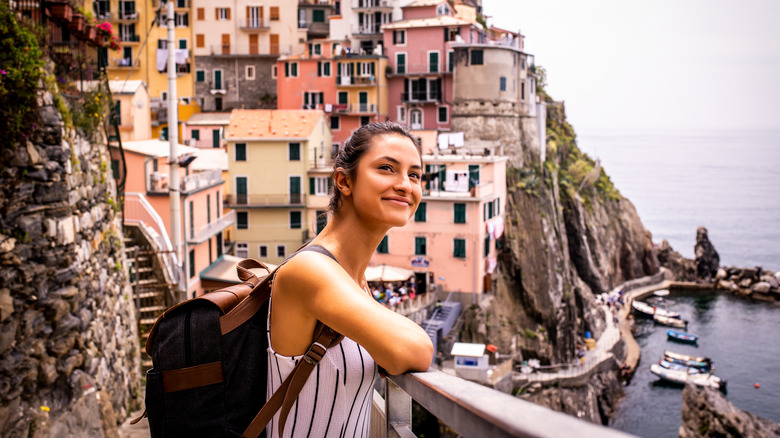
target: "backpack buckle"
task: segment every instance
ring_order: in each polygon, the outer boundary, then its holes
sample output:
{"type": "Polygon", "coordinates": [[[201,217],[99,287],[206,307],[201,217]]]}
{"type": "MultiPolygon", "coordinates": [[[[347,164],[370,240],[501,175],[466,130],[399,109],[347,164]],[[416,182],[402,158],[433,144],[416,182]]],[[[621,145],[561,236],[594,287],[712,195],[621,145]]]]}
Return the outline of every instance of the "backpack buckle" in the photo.
{"type": "Polygon", "coordinates": [[[307,362],[313,366],[315,366],[320,362],[327,350],[326,347],[318,342],[314,342],[309,348],[305,354],[303,358],[307,362]]]}

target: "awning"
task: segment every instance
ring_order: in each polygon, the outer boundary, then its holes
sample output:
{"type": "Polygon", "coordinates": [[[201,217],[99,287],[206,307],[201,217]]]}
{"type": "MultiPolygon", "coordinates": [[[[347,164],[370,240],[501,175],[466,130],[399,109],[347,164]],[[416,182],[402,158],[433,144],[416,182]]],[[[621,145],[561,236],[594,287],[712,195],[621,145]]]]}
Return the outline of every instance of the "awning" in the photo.
{"type": "Polygon", "coordinates": [[[388,282],[403,281],[407,280],[415,274],[415,271],[407,269],[383,264],[384,265],[370,266],[365,271],[366,280],[372,282],[383,281],[388,282]]]}

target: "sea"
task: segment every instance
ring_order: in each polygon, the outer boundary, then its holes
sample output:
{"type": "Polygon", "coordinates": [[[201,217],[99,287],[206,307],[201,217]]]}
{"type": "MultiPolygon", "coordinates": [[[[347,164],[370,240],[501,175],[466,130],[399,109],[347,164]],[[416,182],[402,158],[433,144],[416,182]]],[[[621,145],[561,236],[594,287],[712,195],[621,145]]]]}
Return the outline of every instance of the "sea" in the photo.
{"type": "MultiPolygon", "coordinates": [[[[721,266],[756,267],[774,271],[780,270],[780,130],[638,131],[620,131],[578,130],[578,146],[589,155],[599,160],[619,191],[634,204],[644,225],[652,234],[655,244],[665,239],[685,257],[693,258],[697,226],[706,226],[711,241],[720,256],[721,266]]],[[[667,305],[689,320],[688,331],[699,336],[698,346],[675,344],[667,340],[666,329],[648,321],[638,321],[636,337],[642,351],[641,361],[633,378],[625,387],[625,396],[619,403],[609,426],[642,437],[677,437],[681,422],[682,388],[659,381],[648,368],[660,359],[664,350],[710,357],[716,362],[715,374],[728,381],[726,396],[736,407],[780,423],[780,305],[747,300],[716,292],[685,293],[673,291],[665,300],[667,305]]]]}

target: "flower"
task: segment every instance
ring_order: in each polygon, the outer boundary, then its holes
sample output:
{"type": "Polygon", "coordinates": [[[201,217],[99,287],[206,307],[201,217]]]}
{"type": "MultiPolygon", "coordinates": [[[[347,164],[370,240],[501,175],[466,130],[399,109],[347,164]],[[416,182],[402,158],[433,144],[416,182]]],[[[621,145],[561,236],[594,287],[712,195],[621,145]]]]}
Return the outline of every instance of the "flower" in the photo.
{"type": "Polygon", "coordinates": [[[7,71],[0,69],[0,74],[5,75],[8,73],[7,71]]]}

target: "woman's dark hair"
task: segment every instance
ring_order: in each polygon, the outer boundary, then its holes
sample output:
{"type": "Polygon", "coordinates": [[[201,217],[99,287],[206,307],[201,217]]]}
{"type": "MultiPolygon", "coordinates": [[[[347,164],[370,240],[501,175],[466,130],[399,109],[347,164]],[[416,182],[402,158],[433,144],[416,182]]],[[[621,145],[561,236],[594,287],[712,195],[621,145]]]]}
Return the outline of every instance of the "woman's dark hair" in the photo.
{"type": "MultiPolygon", "coordinates": [[[[417,149],[418,152],[422,158],[421,146],[412,134],[403,126],[397,123],[388,121],[372,123],[363,126],[354,131],[346,141],[336,156],[334,161],[332,179],[337,169],[341,168],[347,177],[354,178],[359,160],[372,145],[372,140],[376,137],[387,135],[397,135],[404,136],[410,139],[417,149]]],[[[333,185],[328,211],[335,214],[341,204],[341,192],[333,185]]]]}

